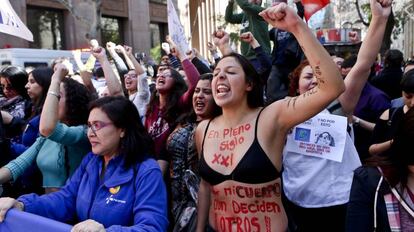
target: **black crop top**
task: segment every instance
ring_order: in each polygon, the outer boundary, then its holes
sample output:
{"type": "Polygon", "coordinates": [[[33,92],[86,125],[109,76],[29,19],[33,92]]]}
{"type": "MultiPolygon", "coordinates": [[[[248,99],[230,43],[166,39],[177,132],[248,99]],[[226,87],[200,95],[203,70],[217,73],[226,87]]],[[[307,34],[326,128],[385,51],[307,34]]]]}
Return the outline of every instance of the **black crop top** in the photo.
{"type": "Polygon", "coordinates": [[[221,183],[227,180],[232,180],[244,183],[253,184],[265,183],[276,179],[280,177],[280,173],[273,164],[264,151],[260,145],[257,136],[257,126],[259,117],[263,109],[259,113],[256,120],[255,127],[255,135],[254,140],[252,144],[246,152],[233,171],[229,175],[225,175],[218,172],[211,168],[205,161],[203,152],[204,148],[204,142],[206,134],[210,124],[211,120],[209,121],[205,131],[203,140],[202,144],[201,159],[199,165],[199,172],[201,177],[206,181],[212,185],[216,185],[221,183]]]}

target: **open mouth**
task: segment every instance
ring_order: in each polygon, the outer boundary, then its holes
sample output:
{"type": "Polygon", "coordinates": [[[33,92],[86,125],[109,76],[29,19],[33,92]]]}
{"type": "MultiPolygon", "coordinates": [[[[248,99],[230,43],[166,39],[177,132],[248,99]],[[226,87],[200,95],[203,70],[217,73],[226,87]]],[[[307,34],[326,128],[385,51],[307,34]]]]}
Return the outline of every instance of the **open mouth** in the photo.
{"type": "Polygon", "coordinates": [[[226,94],[230,91],[230,88],[227,86],[223,84],[219,84],[217,87],[217,96],[222,96],[226,94]]]}
{"type": "Polygon", "coordinates": [[[204,109],[205,105],[205,102],[201,100],[196,100],[195,104],[194,106],[196,111],[200,111],[204,109]]]}
{"type": "Polygon", "coordinates": [[[159,78],[157,82],[157,83],[161,85],[165,84],[165,79],[159,78]]]}

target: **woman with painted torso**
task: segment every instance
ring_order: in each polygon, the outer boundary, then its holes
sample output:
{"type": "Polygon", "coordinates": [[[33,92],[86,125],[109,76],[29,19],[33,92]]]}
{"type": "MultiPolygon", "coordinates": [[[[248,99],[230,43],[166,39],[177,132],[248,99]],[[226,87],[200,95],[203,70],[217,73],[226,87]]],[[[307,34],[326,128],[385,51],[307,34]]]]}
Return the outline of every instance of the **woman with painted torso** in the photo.
{"type": "Polygon", "coordinates": [[[197,231],[203,231],[208,223],[215,231],[286,231],[288,222],[281,198],[281,183],[280,176],[282,160],[282,151],[288,131],[295,125],[306,120],[320,111],[344,90],[344,85],[338,70],[328,54],[293,10],[282,3],[263,11],[260,15],[273,26],[293,33],[298,40],[315,70],[315,75],[319,81],[317,87],[297,97],[275,102],[263,109],[263,89],[260,82],[260,78],[252,66],[244,57],[233,53],[223,57],[217,65],[213,73],[212,89],[214,100],[223,109],[223,114],[209,121],[204,121],[200,123],[196,131],[196,142],[200,157],[200,174],[202,178],[199,194],[197,231]]]}

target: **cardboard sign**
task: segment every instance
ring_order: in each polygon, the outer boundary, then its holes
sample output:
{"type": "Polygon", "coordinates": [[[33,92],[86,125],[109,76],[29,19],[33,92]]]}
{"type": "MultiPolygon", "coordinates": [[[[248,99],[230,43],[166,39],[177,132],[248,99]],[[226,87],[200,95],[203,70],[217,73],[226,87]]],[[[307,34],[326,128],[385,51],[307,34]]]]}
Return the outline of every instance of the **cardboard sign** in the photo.
{"type": "Polygon", "coordinates": [[[189,49],[189,45],[187,40],[185,36],[185,32],[183,27],[179,19],[174,6],[171,0],[167,0],[168,21],[168,25],[169,35],[174,42],[177,46],[179,50],[183,52],[187,52],[189,49]]]}

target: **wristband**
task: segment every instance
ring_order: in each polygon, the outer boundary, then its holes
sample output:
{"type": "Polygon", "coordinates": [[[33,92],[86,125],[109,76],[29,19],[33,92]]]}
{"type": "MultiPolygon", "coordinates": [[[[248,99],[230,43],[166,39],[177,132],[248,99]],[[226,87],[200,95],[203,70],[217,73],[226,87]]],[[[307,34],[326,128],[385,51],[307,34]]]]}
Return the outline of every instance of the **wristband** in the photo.
{"type": "Polygon", "coordinates": [[[57,93],[53,91],[48,91],[48,94],[58,97],[57,98],[59,101],[61,97],[60,94],[57,93]]]}

